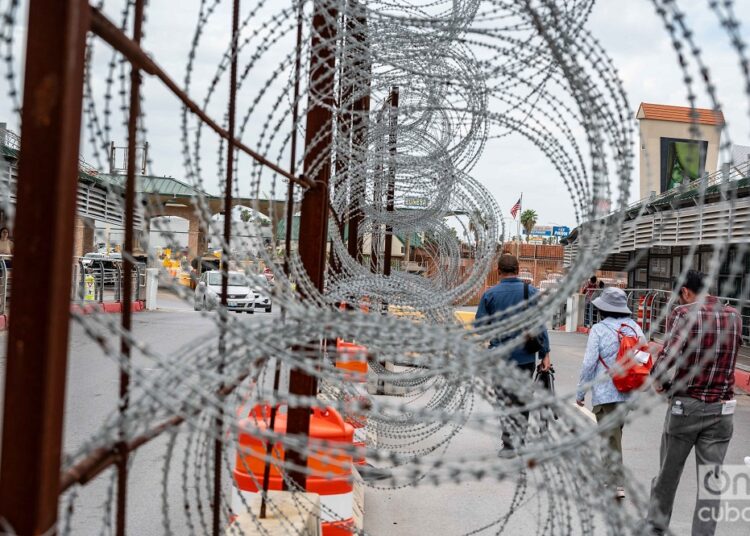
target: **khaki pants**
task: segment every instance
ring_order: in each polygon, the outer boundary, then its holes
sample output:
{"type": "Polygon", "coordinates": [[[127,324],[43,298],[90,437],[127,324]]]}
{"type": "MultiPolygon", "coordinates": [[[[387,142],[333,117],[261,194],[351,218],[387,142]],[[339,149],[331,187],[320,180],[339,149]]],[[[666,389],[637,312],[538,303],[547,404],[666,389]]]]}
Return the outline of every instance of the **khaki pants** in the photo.
{"type": "MultiPolygon", "coordinates": [[[[607,479],[606,484],[611,487],[624,487],[623,455],[622,454],[622,438],[623,424],[608,431],[604,437],[606,442],[602,450],[602,459],[605,466],[609,468],[610,472],[607,479]]],[[[598,423],[617,410],[622,403],[617,401],[616,403],[609,403],[593,406],[593,411],[598,423]]]]}
{"type": "MultiPolygon", "coordinates": [[[[695,445],[697,465],[722,465],[733,431],[733,415],[721,415],[722,403],[705,403],[699,400],[687,397],[674,397],[670,402],[665,421],[660,453],[660,472],[653,480],[648,515],[648,521],[654,533],[662,534],[669,526],[676,492],[687,457],[695,445]],[[672,409],[678,399],[682,404],[682,415],[672,414],[672,409]]],[[[715,532],[716,526],[715,515],[700,515],[702,508],[714,509],[718,507],[718,501],[697,500],[692,525],[692,536],[712,536],[715,532]]]]}

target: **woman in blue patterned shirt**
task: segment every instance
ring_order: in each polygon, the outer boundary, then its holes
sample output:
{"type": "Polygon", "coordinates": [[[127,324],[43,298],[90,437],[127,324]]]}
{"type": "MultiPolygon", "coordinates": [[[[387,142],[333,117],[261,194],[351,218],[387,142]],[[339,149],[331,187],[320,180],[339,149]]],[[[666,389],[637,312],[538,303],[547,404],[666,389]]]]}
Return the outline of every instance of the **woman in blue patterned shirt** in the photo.
{"type": "Polygon", "coordinates": [[[625,414],[621,407],[622,403],[628,400],[630,393],[622,393],[616,389],[607,368],[616,367],[616,359],[619,348],[618,330],[622,330],[626,336],[634,335],[643,341],[644,337],[642,329],[631,317],[632,313],[627,304],[627,296],[623,290],[610,287],[604,289],[601,295],[591,303],[598,309],[602,320],[593,326],[590,331],[578,385],[576,402],[580,406],[584,406],[586,392],[591,389],[593,412],[599,424],[608,428],[603,433],[607,443],[603,449],[603,460],[610,470],[607,481],[608,487],[615,489],[615,498],[620,499],[625,498],[622,453],[622,431],[625,414]],[[614,424],[611,419],[618,419],[620,424],[614,424]],[[610,416],[617,411],[617,416],[610,416]]]}

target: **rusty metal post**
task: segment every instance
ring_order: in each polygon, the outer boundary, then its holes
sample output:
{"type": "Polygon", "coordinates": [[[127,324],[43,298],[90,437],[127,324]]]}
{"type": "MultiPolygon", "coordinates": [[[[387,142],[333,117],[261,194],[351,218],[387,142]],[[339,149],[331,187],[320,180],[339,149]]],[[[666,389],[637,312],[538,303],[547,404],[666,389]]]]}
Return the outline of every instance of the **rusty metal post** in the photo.
{"type": "MultiPolygon", "coordinates": [[[[224,208],[224,246],[221,265],[222,271],[220,326],[219,353],[220,359],[218,371],[222,375],[224,366],[224,356],[226,349],[226,332],[228,296],[229,261],[231,251],[232,193],[234,174],[236,102],[237,76],[237,61],[239,33],[239,18],[240,0],[234,0],[232,13],[231,56],[228,115],[227,166],[225,185],[224,208]]],[[[212,536],[218,536],[221,532],[221,463],[223,446],[222,437],[224,424],[221,409],[215,423],[213,491],[212,510],[212,536]]],[[[222,382],[219,389],[224,388],[222,382]]]]}
{"type": "MultiPolygon", "coordinates": [[[[128,335],[132,327],[132,308],[133,286],[132,276],[133,266],[133,246],[135,199],[135,183],[137,123],[140,112],[140,71],[137,66],[131,64],[131,80],[128,127],[128,144],[125,198],[125,226],[123,250],[123,272],[122,321],[123,334],[121,338],[121,355],[125,365],[120,371],[119,410],[123,417],[129,405],[129,395],[131,347],[128,335]]],[[[121,455],[118,460],[117,467],[118,478],[117,491],[116,532],[117,536],[124,536],[126,531],[126,521],[128,465],[128,449],[121,449],[121,455]]],[[[144,0],[136,0],[134,14],[133,41],[138,44],[141,42],[144,5],[144,0]]],[[[121,431],[120,441],[125,441],[121,431]]]]}
{"type": "MultiPolygon", "coordinates": [[[[346,195],[351,196],[351,189],[346,186],[350,184],[351,135],[353,105],[352,96],[354,89],[354,66],[352,60],[354,56],[351,51],[354,44],[353,35],[356,25],[356,21],[352,12],[353,2],[350,1],[341,15],[341,25],[343,29],[340,41],[341,47],[339,54],[341,61],[339,67],[339,91],[338,100],[340,108],[337,119],[338,137],[336,148],[336,186],[345,190],[346,195]]],[[[342,242],[346,240],[347,221],[351,215],[347,212],[341,216],[337,223],[337,230],[342,242]]],[[[330,268],[333,273],[341,273],[341,263],[332,245],[331,244],[330,257],[330,268]]]]}
{"type": "Polygon", "coordinates": [[[35,535],[54,530],[57,518],[65,392],[74,222],[75,217],[86,32],[89,24],[88,1],[30,0],[28,21],[24,94],[15,233],[18,238],[14,259],[14,293],[21,298],[14,301],[8,338],[0,478],[0,515],[18,534],[35,535]]]}
{"type": "MultiPolygon", "coordinates": [[[[366,161],[367,139],[369,123],[371,66],[368,59],[362,59],[368,53],[367,32],[367,20],[364,7],[356,0],[350,0],[352,8],[354,27],[352,31],[353,41],[357,43],[357,61],[354,68],[354,74],[359,82],[355,86],[355,91],[359,96],[355,101],[353,107],[351,156],[351,166],[354,173],[366,176],[366,161]]],[[[364,204],[365,189],[363,180],[362,190],[350,190],[350,200],[351,204],[349,221],[348,254],[358,262],[362,261],[362,239],[359,235],[359,228],[363,218],[362,208],[364,204]]]]}
{"type": "MultiPolygon", "coordinates": [[[[303,3],[300,1],[298,9],[295,64],[294,86],[292,116],[292,133],[290,143],[290,174],[295,176],[296,168],[298,115],[300,77],[301,65],[302,38],[303,22],[303,3]]],[[[294,200],[294,181],[290,180],[288,184],[287,195],[285,241],[285,253],[284,272],[288,277],[290,273],[289,263],[291,252],[291,243],[293,228],[294,200]]]]}
{"type": "MultiPolygon", "coordinates": [[[[304,174],[316,182],[316,186],[306,192],[301,204],[299,239],[299,251],[302,262],[312,283],[319,291],[323,291],[327,240],[331,143],[333,139],[332,112],[335,105],[334,88],[337,24],[338,19],[336,5],[330,0],[314,0],[311,45],[309,96],[310,103],[306,120],[304,174]]],[[[309,436],[310,407],[289,407],[287,433],[291,435],[309,436]]],[[[290,395],[315,396],[317,389],[317,379],[298,369],[292,369],[290,376],[290,395]]],[[[290,480],[305,490],[307,456],[306,452],[289,449],[286,454],[286,460],[297,467],[289,471],[290,480]]]]}
{"type": "MultiPolygon", "coordinates": [[[[395,86],[391,88],[390,97],[388,150],[389,150],[388,180],[386,192],[386,212],[394,212],[395,181],[396,169],[396,161],[395,163],[396,152],[398,117],[399,95],[399,88],[395,86]]],[[[392,250],[392,242],[393,230],[391,225],[387,224],[385,227],[385,244],[383,274],[385,276],[391,276],[392,250]]]]}

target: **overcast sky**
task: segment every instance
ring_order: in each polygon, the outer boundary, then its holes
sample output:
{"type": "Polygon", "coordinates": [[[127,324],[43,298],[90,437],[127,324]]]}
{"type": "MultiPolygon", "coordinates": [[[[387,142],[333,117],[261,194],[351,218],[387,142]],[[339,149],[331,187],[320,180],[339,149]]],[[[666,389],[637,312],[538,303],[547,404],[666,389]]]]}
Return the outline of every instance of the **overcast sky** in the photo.
{"type": "MultiPolygon", "coordinates": [[[[679,105],[687,105],[686,92],[669,37],[649,0],[598,0],[587,26],[608,52],[620,74],[634,115],[640,101],[679,105]]],[[[538,211],[540,224],[575,225],[572,200],[556,170],[534,146],[519,135],[512,135],[488,142],[482,157],[471,173],[495,196],[505,218],[510,218],[508,211],[523,191],[524,207],[538,211]]],[[[688,15],[688,21],[702,50],[718,92],[733,143],[749,145],[748,100],[740,74],[738,54],[730,47],[729,39],[704,0],[684,0],[678,3],[688,15]]],[[[145,48],[153,52],[162,66],[182,85],[184,79],[186,60],[200,1],[191,0],[171,1],[151,0],[146,28],[145,48]]],[[[147,78],[144,92],[148,138],[151,148],[152,170],[154,174],[185,178],[185,172],[179,140],[180,109],[176,102],[156,81],[147,78]]],[[[191,94],[200,102],[205,95],[216,66],[229,40],[225,29],[208,25],[205,29],[196,63],[191,94]]],[[[211,193],[218,193],[216,145],[207,138],[203,155],[206,172],[204,176],[206,189],[211,193]]],[[[111,52],[101,43],[96,49],[94,59],[98,73],[93,82],[95,93],[101,90],[111,52]]],[[[262,85],[264,74],[271,73],[275,67],[273,59],[282,57],[283,51],[262,60],[251,75],[248,85],[262,85]]],[[[222,119],[226,104],[226,87],[220,82],[208,109],[215,118],[222,119]]],[[[124,135],[119,125],[124,117],[115,105],[113,136],[117,144],[125,145],[124,135]]],[[[15,131],[18,127],[8,99],[2,99],[0,114],[15,131]]],[[[750,2],[735,2],[738,20],[750,21],[750,2]]],[[[258,126],[251,121],[243,141],[253,147],[258,126]]],[[[104,4],[108,14],[117,20],[120,1],[109,0],[104,4]]],[[[95,163],[99,163],[84,135],[85,157],[95,163]]],[[[229,21],[224,0],[214,19],[229,21]]],[[[709,106],[709,100],[701,86],[698,106],[709,106]]],[[[21,24],[14,33],[18,44],[26,39],[21,24]]],[[[271,12],[277,12],[285,3],[279,0],[273,0],[271,12]]],[[[249,179],[241,179],[241,192],[249,190],[249,179]]],[[[283,196],[278,184],[276,191],[264,193],[279,198],[283,196]]],[[[257,3],[243,0],[243,13],[257,3]]],[[[278,50],[288,49],[290,42],[282,40],[278,50]]],[[[631,199],[637,198],[637,191],[632,190],[631,199]]],[[[4,78],[0,87],[8,88],[4,78]]],[[[637,189],[637,174],[633,183],[637,189]]]]}

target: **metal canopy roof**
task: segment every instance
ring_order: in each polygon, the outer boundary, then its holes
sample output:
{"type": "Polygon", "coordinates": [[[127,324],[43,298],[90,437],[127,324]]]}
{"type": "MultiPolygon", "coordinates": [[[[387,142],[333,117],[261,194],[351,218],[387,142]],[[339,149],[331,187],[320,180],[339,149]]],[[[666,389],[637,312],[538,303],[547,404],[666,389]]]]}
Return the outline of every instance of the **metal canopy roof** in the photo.
{"type": "MultiPolygon", "coordinates": [[[[136,175],[136,190],[140,193],[178,197],[184,197],[203,196],[209,198],[217,198],[217,196],[210,195],[181,181],[171,177],[165,177],[141,175],[136,175]]],[[[96,178],[110,186],[120,187],[124,187],[126,176],[124,175],[99,174],[96,178]]]]}

